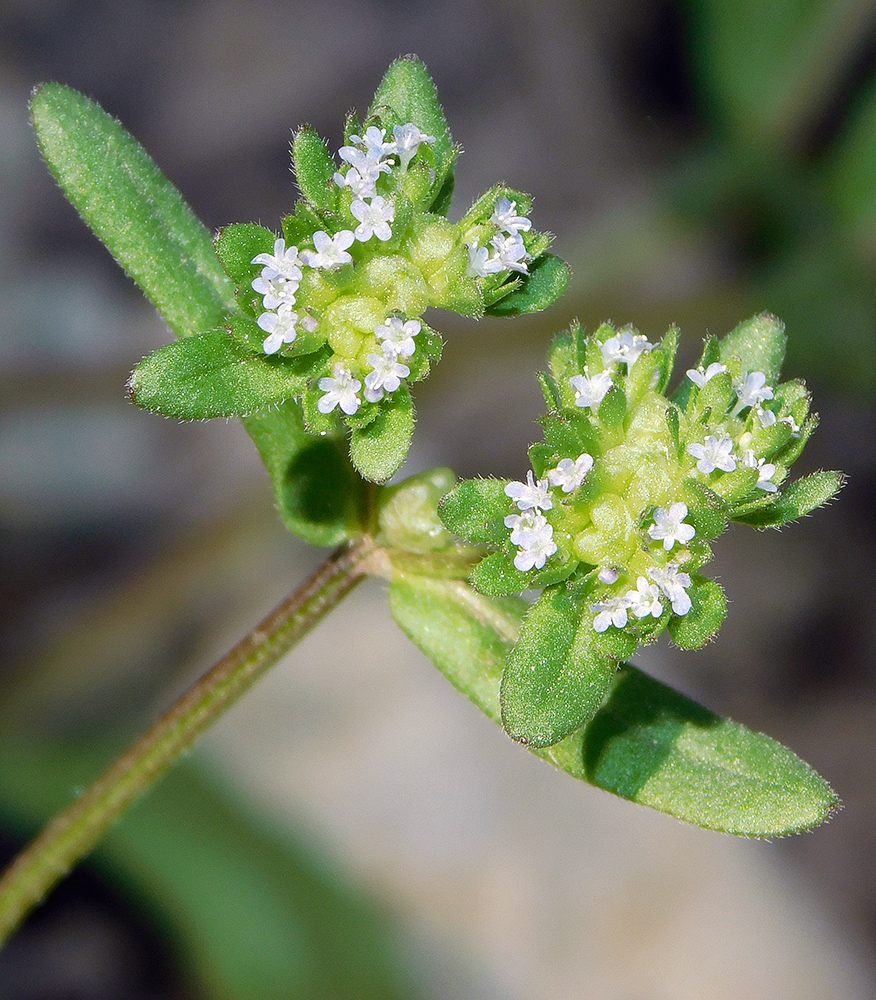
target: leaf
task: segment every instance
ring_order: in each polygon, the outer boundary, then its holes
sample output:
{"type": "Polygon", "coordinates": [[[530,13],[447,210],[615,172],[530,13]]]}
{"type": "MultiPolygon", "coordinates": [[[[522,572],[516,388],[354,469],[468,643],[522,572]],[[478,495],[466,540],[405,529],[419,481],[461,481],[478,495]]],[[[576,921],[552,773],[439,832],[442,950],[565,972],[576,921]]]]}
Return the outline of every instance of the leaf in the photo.
{"type": "Polygon", "coordinates": [[[594,635],[591,619],[582,617],[586,600],[557,585],[546,590],[527,615],[522,626],[519,639],[508,659],[501,685],[502,722],[505,729],[512,738],[532,747],[545,747],[556,743],[589,721],[597,711],[616,668],[617,661],[599,652],[591,639],[594,635]]]}
{"type": "Polygon", "coordinates": [[[720,362],[727,363],[734,357],[741,363],[742,373],[760,371],[766,375],[767,383],[773,383],[778,379],[786,347],[785,325],[773,315],[762,313],[740,324],[720,341],[720,362]]]}
{"type": "MultiPolygon", "coordinates": [[[[788,749],[766,736],[718,716],[626,663],[617,669],[600,710],[587,726],[550,748],[531,751],[578,779],[703,828],[750,837],[774,837],[809,829],[825,821],[838,805],[838,798],[825,781],[788,749]]],[[[499,687],[504,661],[516,640],[527,605],[519,598],[485,598],[460,581],[408,577],[395,579],[390,588],[390,608],[397,623],[452,684],[494,721],[499,722],[499,687]]]]}
{"type": "Polygon", "coordinates": [[[332,179],[337,168],[324,142],[310,125],[305,125],[295,133],[292,146],[292,156],[297,183],[304,197],[319,209],[333,212],[336,208],[338,190],[332,179]]]}
{"type": "Polygon", "coordinates": [[[181,195],[132,136],[96,104],[72,89],[51,82],[35,89],[31,103],[31,113],[37,139],[48,166],[78,213],[161,313],[176,335],[183,337],[224,325],[226,313],[236,311],[233,286],[223,271],[213,250],[211,235],[192,212],[181,195]]]}
{"type": "Polygon", "coordinates": [[[485,314],[493,316],[513,316],[541,311],[549,306],[564,293],[569,281],[570,273],[568,265],[558,257],[550,254],[543,254],[534,261],[527,276],[523,277],[521,284],[516,290],[486,308],[485,314]]]}
{"type": "Polygon", "coordinates": [[[508,531],[504,524],[504,519],[512,510],[512,500],[503,493],[510,480],[502,479],[464,480],[439,502],[438,513],[445,526],[456,535],[476,543],[502,545],[507,541],[508,531]]]}
{"type": "Polygon", "coordinates": [[[243,418],[242,422],[255,443],[271,477],[279,509],[289,530],[313,545],[334,545],[361,534],[366,503],[365,484],[351,467],[345,439],[336,435],[314,436],[306,431],[299,406],[293,399],[243,418]]]}
{"type": "Polygon", "coordinates": [[[427,134],[435,138],[435,142],[429,145],[434,159],[435,178],[431,189],[437,194],[435,201],[442,203],[432,210],[441,214],[446,193],[445,186],[457,155],[438,97],[436,88],[424,64],[414,56],[405,56],[392,63],[376,91],[368,117],[378,116],[390,129],[396,125],[414,124],[427,134]]]}
{"type": "Polygon", "coordinates": [[[814,473],[795,482],[784,488],[769,505],[757,507],[751,510],[733,514],[733,520],[752,525],[759,528],[778,527],[800,518],[832,499],[842,487],[846,477],[839,471],[814,473]]]}
{"type": "Polygon", "coordinates": [[[354,430],[351,438],[350,453],[354,466],[364,478],[376,482],[384,482],[392,477],[402,465],[408,453],[413,433],[415,415],[413,402],[406,386],[402,384],[392,395],[390,404],[381,404],[379,415],[364,428],[354,430]]]}
{"type": "Polygon", "coordinates": [[[702,648],[717,634],[727,614],[727,599],[722,587],[713,580],[692,574],[692,582],[688,592],[692,602],[692,608],[686,615],[679,617],[674,615],[669,619],[668,630],[675,645],[682,649],[693,650],[702,648]]]}
{"type": "Polygon", "coordinates": [[[225,226],[220,230],[215,243],[215,250],[226,272],[239,287],[244,298],[249,297],[256,298],[251,288],[251,281],[261,268],[252,262],[254,257],[261,253],[273,253],[277,235],[265,227],[252,223],[236,223],[225,226]]]}
{"type": "Polygon", "coordinates": [[[838,806],[838,797],[822,778],[791,751],[769,737],[722,718],[628,665],[616,675],[602,708],[587,728],[544,755],[571,774],[617,795],[707,829],[750,837],[774,837],[802,831],[823,823],[838,806]]]}
{"type": "Polygon", "coordinates": [[[263,356],[250,352],[224,330],[216,330],[165,345],[135,367],[129,383],[132,401],[142,408],[180,419],[193,420],[244,415],[255,412],[269,403],[285,400],[302,391],[306,382],[309,363],[307,356],[301,361],[263,356]]]}

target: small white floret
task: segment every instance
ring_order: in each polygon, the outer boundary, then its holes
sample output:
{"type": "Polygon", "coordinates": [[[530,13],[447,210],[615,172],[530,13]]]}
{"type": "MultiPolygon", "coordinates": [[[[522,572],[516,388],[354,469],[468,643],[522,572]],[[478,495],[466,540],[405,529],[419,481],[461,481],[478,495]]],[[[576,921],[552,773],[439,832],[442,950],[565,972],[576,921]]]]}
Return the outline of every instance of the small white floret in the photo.
{"type": "Polygon", "coordinates": [[[361,242],[366,242],[375,236],[382,241],[388,241],[392,235],[390,223],[394,221],[394,205],[378,195],[372,198],[369,204],[361,200],[354,200],[350,207],[351,214],[360,222],[354,232],[355,239],[361,242]]]}
{"type": "Polygon", "coordinates": [[[270,335],[263,340],[263,349],[265,353],[271,355],[277,353],[284,344],[290,344],[294,342],[297,336],[296,325],[298,321],[298,314],[292,310],[291,306],[285,305],[279,308],[277,312],[270,311],[261,314],[257,321],[258,326],[270,335]]]}
{"type": "Polygon", "coordinates": [[[654,512],[654,524],[649,527],[648,534],[654,541],[662,541],[665,552],[671,550],[675,544],[685,545],[693,539],[696,533],[695,527],[684,522],[684,518],[688,515],[688,506],[682,502],[678,502],[671,505],[668,509],[657,507],[654,512]]]}
{"type": "Polygon", "coordinates": [[[300,281],[302,274],[299,266],[300,262],[297,247],[286,247],[284,238],[280,238],[275,241],[273,254],[261,253],[252,259],[251,263],[265,265],[260,275],[266,279],[271,279],[281,277],[287,280],[293,280],[300,281]]]}
{"type": "Polygon", "coordinates": [[[490,222],[497,226],[501,231],[513,235],[530,230],[532,225],[529,219],[516,214],[517,203],[501,195],[497,200],[490,222]]]}
{"type": "Polygon", "coordinates": [[[733,472],[736,468],[736,459],[732,456],[733,446],[733,440],[725,433],[720,439],[713,435],[709,435],[703,444],[696,443],[688,445],[687,452],[693,457],[698,459],[697,468],[702,474],[707,475],[718,469],[725,472],[733,472]]]}
{"type": "Polygon", "coordinates": [[[649,616],[659,618],[663,611],[663,607],[660,601],[660,588],[655,584],[649,583],[645,577],[639,576],[637,580],[637,589],[628,591],[625,596],[629,604],[630,609],[636,617],[642,619],[649,616]]]}
{"type": "Polygon", "coordinates": [[[504,489],[505,494],[515,502],[519,510],[524,511],[534,508],[545,510],[552,510],[553,504],[549,491],[547,479],[535,481],[533,472],[530,470],[527,475],[527,482],[511,482],[504,489]]]}
{"type": "Polygon", "coordinates": [[[361,404],[358,393],[362,386],[361,382],[353,377],[351,371],[341,363],[336,363],[333,368],[333,377],[322,377],[318,383],[318,388],[325,393],[317,403],[318,410],[325,415],[331,412],[335,407],[339,407],[345,414],[352,415],[357,412],[361,404]]]}
{"type": "Polygon", "coordinates": [[[423,132],[414,123],[407,123],[403,126],[394,126],[395,149],[398,155],[402,172],[406,170],[410,162],[414,157],[422,143],[433,144],[436,140],[435,136],[430,136],[423,132]]]}
{"type": "Polygon", "coordinates": [[[478,247],[478,241],[465,244],[469,254],[469,261],[466,272],[467,277],[480,277],[485,278],[491,275],[496,274],[503,270],[502,264],[497,256],[491,256],[488,247],[478,247]]]}
{"type": "Polygon", "coordinates": [[[611,626],[618,628],[624,628],[628,621],[628,613],[631,603],[627,597],[614,597],[591,605],[591,611],[596,612],[596,616],[593,625],[594,631],[601,633],[605,632],[611,626]]]}
{"type": "Polygon", "coordinates": [[[490,241],[495,251],[495,258],[500,264],[499,270],[513,270],[523,274],[529,273],[525,260],[530,258],[522,239],[519,234],[507,235],[498,234],[490,241]]]}
{"type": "Polygon", "coordinates": [[[583,453],[575,460],[567,458],[561,460],[555,468],[550,470],[547,475],[550,484],[555,487],[561,487],[564,493],[571,493],[582,485],[588,473],[593,466],[594,460],[589,454],[583,453]]]}
{"type": "Polygon", "coordinates": [[[656,345],[650,343],[644,335],[635,334],[630,331],[623,331],[601,344],[601,351],[605,366],[612,366],[619,363],[625,363],[629,372],[642,353],[653,351],[656,345]]]}
{"type": "Polygon", "coordinates": [[[416,347],[414,339],[421,331],[422,327],[420,321],[416,320],[403,321],[400,317],[389,317],[384,324],[378,326],[375,330],[375,334],[383,343],[384,350],[390,348],[398,357],[407,358],[413,355],[416,347]]]}
{"type": "Polygon", "coordinates": [[[679,572],[679,565],[675,562],[669,562],[665,567],[652,567],[648,569],[648,574],[670,602],[674,613],[679,616],[685,616],[692,608],[692,602],[687,590],[691,585],[691,579],[690,574],[679,572]]]}
{"type": "Polygon", "coordinates": [[[353,257],[345,251],[354,243],[354,233],[349,230],[343,230],[332,236],[322,231],[316,231],[313,235],[315,251],[301,250],[300,256],[303,263],[310,267],[327,269],[351,262],[353,257]]]}
{"type": "Polygon", "coordinates": [[[716,376],[728,372],[727,366],[714,362],[703,371],[702,367],[695,369],[687,370],[686,374],[699,388],[703,388],[707,382],[716,376]]]}
{"type": "Polygon", "coordinates": [[[367,359],[373,370],[365,376],[365,399],[370,402],[378,402],[386,394],[391,394],[399,388],[402,379],[407,378],[410,374],[410,367],[399,362],[393,353],[384,352],[382,355],[368,354],[367,359]]]}
{"type": "Polygon", "coordinates": [[[613,383],[611,372],[607,370],[600,372],[593,376],[589,376],[586,366],[583,375],[577,375],[570,378],[569,383],[575,394],[575,405],[582,408],[597,409],[611,388],[613,383]]]}

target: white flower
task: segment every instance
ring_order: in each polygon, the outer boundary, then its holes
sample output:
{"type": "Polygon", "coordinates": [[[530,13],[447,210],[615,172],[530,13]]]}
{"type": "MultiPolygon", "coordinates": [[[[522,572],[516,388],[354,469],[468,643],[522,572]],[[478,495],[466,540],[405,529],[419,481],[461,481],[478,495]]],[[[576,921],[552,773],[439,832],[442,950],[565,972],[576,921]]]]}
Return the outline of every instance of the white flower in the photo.
{"type": "Polygon", "coordinates": [[[527,217],[516,216],[516,202],[510,200],[504,196],[500,196],[497,200],[490,222],[494,224],[501,230],[508,234],[515,235],[522,231],[530,231],[532,223],[527,217]]]}
{"type": "Polygon", "coordinates": [[[598,578],[601,583],[608,585],[613,585],[619,579],[620,573],[619,569],[615,567],[610,567],[606,566],[601,568],[598,573],[598,578]]]}
{"type": "Polygon", "coordinates": [[[761,426],[765,428],[773,425],[777,422],[777,418],[774,412],[757,405],[754,408],[761,426]]]}
{"type": "Polygon", "coordinates": [[[436,141],[435,137],[424,134],[413,122],[400,126],[395,126],[393,130],[396,150],[399,157],[401,170],[405,171],[418,150],[420,145],[425,142],[431,144],[436,141]]]}
{"type": "Polygon", "coordinates": [[[619,363],[626,363],[629,372],[642,353],[649,352],[657,346],[648,342],[645,336],[628,331],[624,331],[606,341],[601,348],[604,363],[609,366],[619,363]]]}
{"type": "Polygon", "coordinates": [[[575,393],[575,405],[579,407],[597,409],[612,386],[612,373],[606,370],[590,377],[585,366],[585,375],[575,375],[568,381],[575,393]]]}
{"type": "Polygon", "coordinates": [[[333,237],[322,231],[316,231],[313,236],[315,251],[302,250],[300,256],[303,263],[314,268],[331,268],[338,265],[349,263],[352,259],[351,255],[345,251],[354,243],[354,233],[349,230],[342,230],[333,237]]]}
{"type": "Polygon", "coordinates": [[[298,321],[298,314],[291,309],[291,305],[282,305],[277,312],[266,312],[261,314],[257,321],[259,327],[270,335],[263,340],[263,351],[269,355],[277,353],[284,344],[290,344],[294,342],[297,336],[296,325],[298,321]]]}
{"type": "Polygon", "coordinates": [[[614,597],[591,605],[591,611],[597,612],[593,625],[594,631],[602,634],[612,625],[620,629],[627,625],[630,602],[626,597],[614,597]]]}
{"type": "Polygon", "coordinates": [[[686,591],[691,585],[691,578],[689,574],[679,572],[679,565],[674,561],[669,563],[664,567],[652,567],[648,569],[648,574],[670,602],[674,613],[679,616],[684,616],[691,610],[692,604],[691,599],[686,591]]]}
{"type": "Polygon", "coordinates": [[[699,388],[703,388],[706,383],[716,376],[728,372],[728,368],[724,365],[716,362],[709,365],[705,371],[701,368],[687,370],[686,374],[699,388]]]}
{"type": "Polygon", "coordinates": [[[257,293],[263,296],[263,307],[267,310],[274,310],[284,305],[293,306],[300,283],[298,279],[287,279],[281,276],[267,278],[262,275],[251,282],[251,286],[257,293]]]}
{"type": "Polygon", "coordinates": [[[582,453],[575,461],[565,458],[561,460],[556,468],[550,470],[547,475],[551,485],[555,487],[561,487],[564,493],[570,493],[581,486],[594,463],[594,459],[588,453],[582,453]]]}
{"type": "Polygon", "coordinates": [[[251,263],[265,265],[260,275],[266,279],[271,279],[281,277],[287,280],[301,281],[302,273],[299,266],[300,262],[297,247],[286,248],[284,239],[281,238],[275,241],[273,254],[261,253],[252,259],[251,263]]]}
{"type": "Polygon", "coordinates": [[[503,523],[512,529],[511,542],[519,548],[514,560],[515,567],[520,571],[525,572],[533,568],[542,569],[547,559],[557,551],[557,546],[553,539],[553,529],[544,516],[536,511],[529,508],[521,515],[508,515],[503,523]]]}
{"type": "Polygon", "coordinates": [[[693,457],[697,458],[697,469],[702,473],[707,475],[717,469],[730,473],[736,469],[736,460],[732,457],[733,443],[732,439],[725,433],[720,440],[715,435],[709,435],[703,444],[695,443],[687,446],[687,452],[693,457]]]}
{"type": "Polygon", "coordinates": [[[350,187],[355,199],[373,198],[376,194],[376,180],[380,173],[372,172],[363,176],[356,168],[350,167],[345,175],[337,171],[333,176],[335,183],[340,187],[350,187]]]}
{"type": "Polygon", "coordinates": [[[307,315],[301,319],[300,324],[301,328],[307,333],[315,333],[319,326],[319,322],[315,316],[307,315]]]}
{"type": "Polygon", "coordinates": [[[384,352],[391,349],[397,357],[407,358],[415,353],[415,346],[414,339],[421,331],[421,323],[417,320],[404,321],[399,317],[389,317],[385,324],[378,326],[375,330],[375,334],[383,343],[384,352]]]}
{"type": "Polygon", "coordinates": [[[330,412],[337,406],[347,415],[354,415],[359,409],[361,402],[357,394],[361,387],[361,382],[353,377],[350,370],[340,363],[336,363],[333,368],[333,377],[324,377],[319,380],[317,387],[325,393],[316,405],[321,413],[326,414],[330,412]]]}
{"type": "Polygon", "coordinates": [[[788,424],[791,429],[791,434],[792,438],[799,438],[801,435],[801,429],[792,415],[788,415],[782,418],[777,422],[788,424]]]}
{"type": "MultiPolygon", "coordinates": [[[[364,147],[365,154],[370,158],[376,160],[395,154],[397,150],[396,142],[392,140],[386,141],[385,136],[385,129],[380,129],[375,126],[370,126],[365,132],[364,136],[350,135],[350,141],[356,145],[364,147]]],[[[343,147],[343,149],[350,149],[350,147],[343,147]]]]}
{"type": "Polygon", "coordinates": [[[534,508],[549,510],[554,506],[550,497],[547,480],[535,481],[533,472],[529,470],[526,483],[518,482],[512,482],[505,486],[504,492],[507,496],[514,500],[519,510],[524,511],[534,508]]]}
{"type": "Polygon", "coordinates": [[[500,270],[513,270],[523,274],[528,274],[528,268],[523,261],[530,258],[522,239],[518,234],[505,236],[498,234],[490,241],[495,250],[495,257],[500,263],[500,270]]]}
{"type": "Polygon", "coordinates": [[[748,449],[745,454],[741,463],[743,467],[757,469],[759,477],[755,487],[771,493],[778,492],[778,487],[771,481],[776,472],[776,465],[766,462],[764,458],[758,459],[752,449],[748,449]]]}
{"type": "Polygon", "coordinates": [[[671,504],[669,510],[658,506],[654,512],[654,524],[648,528],[648,534],[655,541],[663,541],[664,550],[669,551],[676,543],[684,545],[691,541],[696,534],[696,530],[694,526],[684,523],[684,519],[688,514],[688,506],[682,502],[671,504]]]}
{"type": "Polygon", "coordinates": [[[734,381],[734,388],[737,393],[738,401],[731,415],[735,416],[743,409],[773,398],[774,394],[772,389],[765,385],[766,381],[766,374],[757,371],[747,374],[743,380],[734,381]]]}
{"type": "Polygon", "coordinates": [[[382,241],[389,240],[392,235],[390,224],[394,219],[394,205],[378,195],[373,198],[369,204],[361,200],[354,200],[350,207],[351,214],[359,220],[360,224],[354,231],[355,240],[366,242],[375,236],[382,241]]]}
{"type": "Polygon", "coordinates": [[[633,614],[638,618],[642,619],[650,615],[655,618],[659,618],[663,610],[660,600],[660,588],[655,584],[650,584],[645,577],[639,576],[637,580],[637,589],[628,591],[625,597],[633,614]]]}
{"type": "Polygon", "coordinates": [[[369,354],[367,359],[373,370],[365,376],[365,399],[370,402],[376,402],[383,398],[384,393],[391,394],[399,388],[402,379],[410,376],[410,368],[398,361],[396,355],[390,350],[381,355],[369,354]]]}
{"type": "Polygon", "coordinates": [[[370,179],[376,182],[381,173],[390,173],[393,165],[381,156],[360,150],[351,146],[344,146],[339,151],[339,155],[355,169],[363,179],[370,179]]]}
{"type": "Polygon", "coordinates": [[[477,241],[466,244],[469,255],[469,263],[465,274],[469,277],[486,277],[500,272],[503,268],[500,260],[496,257],[491,257],[487,247],[479,247],[477,241]]]}

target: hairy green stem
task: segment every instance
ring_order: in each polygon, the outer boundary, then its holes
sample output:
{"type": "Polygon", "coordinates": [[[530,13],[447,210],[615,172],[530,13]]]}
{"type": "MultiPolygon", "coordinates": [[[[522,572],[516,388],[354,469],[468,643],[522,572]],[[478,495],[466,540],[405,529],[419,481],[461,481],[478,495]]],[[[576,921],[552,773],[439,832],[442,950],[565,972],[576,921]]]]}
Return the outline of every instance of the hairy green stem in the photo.
{"type": "Polygon", "coordinates": [[[150,788],[195,739],[241,697],[251,685],[289,650],[371,570],[368,560],[378,554],[369,536],[338,548],[296,592],[288,597],[197,682],[76,801],[50,821],[43,831],[17,856],[0,879],[0,946],[13,933],[31,910],[91,850],[125,809],[150,788]]]}

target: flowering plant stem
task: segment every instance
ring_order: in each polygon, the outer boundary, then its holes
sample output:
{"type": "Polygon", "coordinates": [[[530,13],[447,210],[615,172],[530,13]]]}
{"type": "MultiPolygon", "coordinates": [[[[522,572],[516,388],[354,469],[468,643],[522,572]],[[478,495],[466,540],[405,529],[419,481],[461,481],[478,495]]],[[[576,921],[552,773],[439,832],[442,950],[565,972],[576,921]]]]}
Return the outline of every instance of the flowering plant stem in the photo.
{"type": "Polygon", "coordinates": [[[150,788],[193,742],[246,692],[250,686],[294,646],[371,571],[369,562],[378,552],[368,535],[338,548],[300,588],[282,602],[166,711],[77,801],[56,816],[16,858],[0,879],[0,946],[12,934],[34,906],[94,847],[109,828],[138,797],[150,788]]]}

